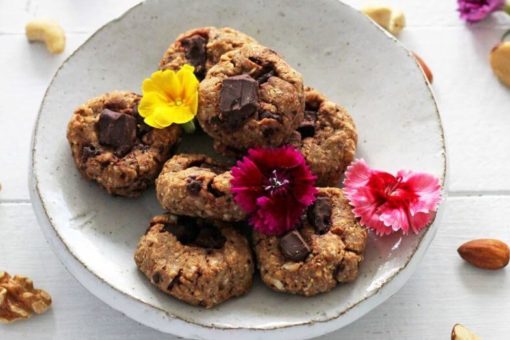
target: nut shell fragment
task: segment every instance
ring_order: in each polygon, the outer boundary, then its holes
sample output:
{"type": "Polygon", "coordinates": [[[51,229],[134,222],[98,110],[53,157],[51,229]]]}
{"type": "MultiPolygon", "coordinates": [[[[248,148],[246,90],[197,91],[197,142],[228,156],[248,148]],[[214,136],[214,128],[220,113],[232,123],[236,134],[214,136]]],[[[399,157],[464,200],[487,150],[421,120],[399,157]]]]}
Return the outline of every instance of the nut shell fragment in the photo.
{"type": "Polygon", "coordinates": [[[20,276],[11,277],[7,272],[0,272],[0,323],[10,323],[19,320],[29,318],[33,313],[40,314],[45,312],[50,306],[52,301],[50,295],[43,290],[34,288],[32,280],[26,277],[20,276]]]}

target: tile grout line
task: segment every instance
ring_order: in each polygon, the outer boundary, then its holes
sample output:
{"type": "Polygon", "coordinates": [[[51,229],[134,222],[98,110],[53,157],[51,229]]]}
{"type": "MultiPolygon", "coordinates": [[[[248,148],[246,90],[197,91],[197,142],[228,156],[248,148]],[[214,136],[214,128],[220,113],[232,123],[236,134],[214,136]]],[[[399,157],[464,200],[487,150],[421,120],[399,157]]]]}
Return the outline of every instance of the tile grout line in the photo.
{"type": "Polygon", "coordinates": [[[476,191],[450,191],[447,193],[447,197],[453,197],[457,198],[468,197],[501,197],[510,196],[510,190],[482,190],[478,191],[474,190],[476,191]]]}
{"type": "Polygon", "coordinates": [[[31,203],[30,199],[0,199],[0,204],[31,204],[31,203]]]}

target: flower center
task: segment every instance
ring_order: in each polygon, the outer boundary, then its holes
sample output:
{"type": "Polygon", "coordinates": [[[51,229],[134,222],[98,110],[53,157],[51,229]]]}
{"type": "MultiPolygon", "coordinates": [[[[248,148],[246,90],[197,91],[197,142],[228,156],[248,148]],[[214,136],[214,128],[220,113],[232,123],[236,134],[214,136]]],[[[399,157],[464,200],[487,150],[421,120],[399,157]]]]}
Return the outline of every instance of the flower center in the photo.
{"type": "Polygon", "coordinates": [[[272,195],[275,195],[286,192],[290,182],[288,175],[285,171],[274,169],[271,174],[266,181],[264,188],[265,191],[272,195]]]}

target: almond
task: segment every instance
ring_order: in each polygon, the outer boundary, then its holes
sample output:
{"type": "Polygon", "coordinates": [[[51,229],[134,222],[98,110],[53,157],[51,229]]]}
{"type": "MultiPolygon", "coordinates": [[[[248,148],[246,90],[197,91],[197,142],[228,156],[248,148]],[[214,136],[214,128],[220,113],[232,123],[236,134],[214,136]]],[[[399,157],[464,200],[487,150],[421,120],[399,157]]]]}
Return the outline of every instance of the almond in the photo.
{"type": "Polygon", "coordinates": [[[451,340],[480,340],[480,339],[477,335],[473,333],[461,324],[455,324],[452,330],[451,335],[451,340]]]}
{"type": "Polygon", "coordinates": [[[490,63],[493,71],[502,83],[503,83],[510,88],[510,41],[506,41],[499,44],[495,46],[492,50],[490,54],[490,63]]]}
{"type": "Polygon", "coordinates": [[[415,53],[414,52],[412,53],[417,62],[422,69],[429,83],[432,84],[433,80],[433,75],[430,69],[423,59],[415,53]]]}
{"type": "Polygon", "coordinates": [[[504,267],[509,263],[510,257],[510,251],[508,245],[501,241],[493,239],[477,239],[465,243],[458,248],[459,255],[467,262],[479,268],[486,269],[500,269],[504,267]]]}

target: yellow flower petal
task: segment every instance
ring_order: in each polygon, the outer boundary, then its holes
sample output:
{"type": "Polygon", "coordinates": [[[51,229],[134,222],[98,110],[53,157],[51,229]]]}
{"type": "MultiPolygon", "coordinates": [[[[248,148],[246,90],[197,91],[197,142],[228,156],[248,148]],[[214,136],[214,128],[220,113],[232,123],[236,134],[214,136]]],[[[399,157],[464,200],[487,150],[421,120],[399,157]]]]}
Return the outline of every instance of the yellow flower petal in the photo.
{"type": "Polygon", "coordinates": [[[143,96],[139,105],[138,110],[140,114],[148,125],[158,128],[164,128],[174,123],[181,124],[187,123],[193,119],[197,112],[198,106],[198,88],[199,84],[198,80],[194,74],[194,68],[189,65],[184,65],[177,73],[171,70],[157,71],[152,74],[151,78],[145,79],[142,85],[143,96]]]}
{"type": "Polygon", "coordinates": [[[157,124],[165,126],[169,126],[173,123],[181,124],[185,123],[189,121],[194,117],[188,108],[184,106],[175,106],[173,107],[161,107],[157,109],[154,115],[154,119],[157,124]]]}
{"type": "Polygon", "coordinates": [[[167,126],[163,126],[156,122],[155,120],[155,116],[153,115],[150,116],[145,118],[144,121],[146,124],[152,127],[160,129],[164,128],[167,126]]]}
{"type": "Polygon", "coordinates": [[[149,92],[151,93],[144,94],[142,98],[138,107],[138,112],[142,117],[146,117],[150,116],[157,107],[162,106],[168,105],[168,101],[160,94],[156,92],[149,92]]]}

